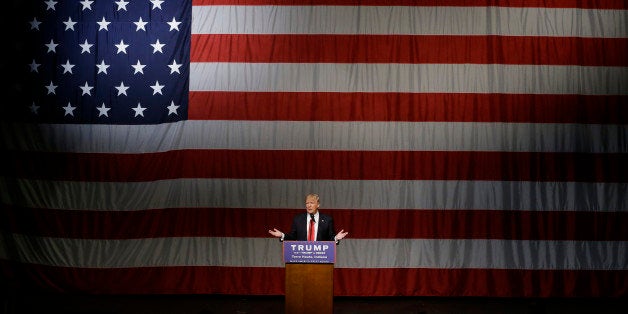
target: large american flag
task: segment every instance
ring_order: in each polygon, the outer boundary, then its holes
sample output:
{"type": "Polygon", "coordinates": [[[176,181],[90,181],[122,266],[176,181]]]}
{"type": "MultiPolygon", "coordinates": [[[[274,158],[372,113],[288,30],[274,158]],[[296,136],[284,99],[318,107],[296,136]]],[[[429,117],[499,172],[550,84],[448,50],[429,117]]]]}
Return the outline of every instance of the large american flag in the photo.
{"type": "Polygon", "coordinates": [[[117,294],[158,293],[283,295],[285,286],[280,242],[266,232],[275,227],[287,232],[293,215],[303,211],[305,194],[321,194],[321,211],[334,216],[336,227],[350,232],[338,248],[334,276],[335,296],[421,296],[586,297],[628,295],[628,57],[628,5],[626,1],[501,1],[479,0],[420,1],[346,0],[146,0],[50,1],[12,1],[13,23],[2,29],[12,41],[2,66],[10,93],[2,106],[0,196],[0,267],[5,285],[16,289],[117,294]]]}

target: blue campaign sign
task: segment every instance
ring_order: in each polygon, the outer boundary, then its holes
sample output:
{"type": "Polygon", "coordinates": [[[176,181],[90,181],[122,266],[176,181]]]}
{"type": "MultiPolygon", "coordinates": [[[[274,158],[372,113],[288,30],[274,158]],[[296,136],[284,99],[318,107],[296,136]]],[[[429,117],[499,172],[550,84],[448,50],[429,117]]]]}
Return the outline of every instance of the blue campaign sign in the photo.
{"type": "Polygon", "coordinates": [[[335,263],[336,245],[334,241],[317,241],[313,242],[303,241],[284,241],[283,249],[284,259],[284,263],[335,263]]]}

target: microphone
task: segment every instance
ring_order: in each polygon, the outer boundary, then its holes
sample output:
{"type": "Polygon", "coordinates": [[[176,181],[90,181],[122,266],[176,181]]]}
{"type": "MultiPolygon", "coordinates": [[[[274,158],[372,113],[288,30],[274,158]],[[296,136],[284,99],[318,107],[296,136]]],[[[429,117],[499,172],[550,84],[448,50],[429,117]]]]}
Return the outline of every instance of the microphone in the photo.
{"type": "Polygon", "coordinates": [[[315,221],[315,215],[314,214],[310,214],[311,219],[315,221]]]}

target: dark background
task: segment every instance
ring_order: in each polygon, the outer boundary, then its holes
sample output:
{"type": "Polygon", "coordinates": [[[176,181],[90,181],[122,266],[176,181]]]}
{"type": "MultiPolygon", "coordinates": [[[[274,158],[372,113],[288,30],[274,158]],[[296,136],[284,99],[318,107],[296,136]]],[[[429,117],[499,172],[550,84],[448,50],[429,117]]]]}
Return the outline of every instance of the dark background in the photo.
{"type": "MultiPolygon", "coordinates": [[[[3,314],[32,313],[105,314],[168,314],[173,313],[188,314],[233,313],[239,314],[252,313],[284,313],[284,296],[189,295],[129,295],[119,296],[107,295],[31,294],[26,293],[14,294],[10,292],[3,296],[3,314]]],[[[569,298],[564,299],[552,298],[537,299],[533,298],[492,298],[462,297],[451,298],[441,297],[335,297],[334,302],[334,314],[365,313],[426,314],[483,313],[531,314],[556,313],[625,313],[628,308],[628,301],[624,298],[599,298],[591,299],[569,298]]]]}

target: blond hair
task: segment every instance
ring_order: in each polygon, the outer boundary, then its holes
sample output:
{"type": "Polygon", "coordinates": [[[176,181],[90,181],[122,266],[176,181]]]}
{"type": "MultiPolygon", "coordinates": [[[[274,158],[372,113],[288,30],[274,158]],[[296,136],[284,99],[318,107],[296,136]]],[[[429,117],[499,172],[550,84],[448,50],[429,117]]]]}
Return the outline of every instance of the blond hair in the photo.
{"type": "Polygon", "coordinates": [[[320,202],[319,198],[320,199],[318,194],[311,193],[307,195],[305,199],[313,198],[318,202],[316,203],[320,203],[320,202]]]}

